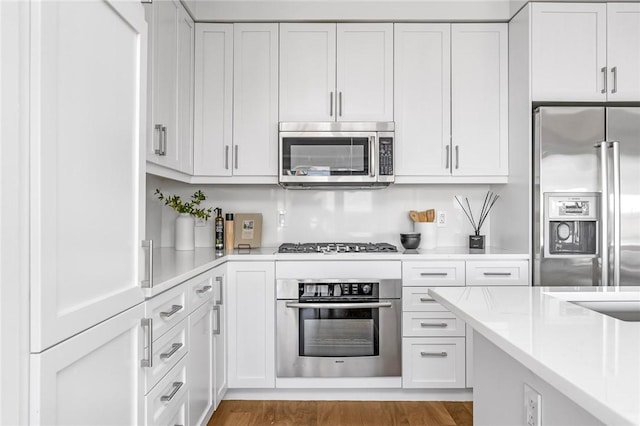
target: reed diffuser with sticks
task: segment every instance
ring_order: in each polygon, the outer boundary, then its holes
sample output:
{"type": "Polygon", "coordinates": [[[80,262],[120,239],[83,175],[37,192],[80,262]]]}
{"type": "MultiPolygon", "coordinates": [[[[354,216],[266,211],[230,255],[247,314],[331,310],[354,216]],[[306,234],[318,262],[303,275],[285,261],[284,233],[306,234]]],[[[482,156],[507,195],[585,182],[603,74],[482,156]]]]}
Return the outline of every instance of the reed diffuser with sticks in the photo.
{"type": "Polygon", "coordinates": [[[474,230],[474,235],[469,235],[469,249],[474,250],[485,250],[485,236],[480,234],[481,228],[492,208],[500,196],[489,190],[485,196],[485,197],[480,214],[477,219],[477,222],[473,214],[468,198],[466,196],[465,199],[466,207],[456,195],[455,198],[458,203],[467,217],[474,230]]]}

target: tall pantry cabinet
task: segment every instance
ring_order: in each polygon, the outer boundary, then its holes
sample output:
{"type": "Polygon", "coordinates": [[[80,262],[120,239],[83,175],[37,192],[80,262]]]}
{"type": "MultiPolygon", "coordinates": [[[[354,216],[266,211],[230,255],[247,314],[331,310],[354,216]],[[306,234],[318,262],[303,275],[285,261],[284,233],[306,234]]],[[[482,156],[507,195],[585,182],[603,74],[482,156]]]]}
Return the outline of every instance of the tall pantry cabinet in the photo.
{"type": "Polygon", "coordinates": [[[90,424],[98,421],[108,424],[139,424],[143,422],[141,361],[144,333],[139,321],[144,315],[142,282],[145,278],[146,252],[142,244],[145,232],[144,192],[145,188],[144,163],[147,28],[142,5],[136,1],[90,1],[79,2],[34,2],[30,4],[29,151],[29,205],[30,344],[30,387],[29,420],[31,424],[90,424]]]}

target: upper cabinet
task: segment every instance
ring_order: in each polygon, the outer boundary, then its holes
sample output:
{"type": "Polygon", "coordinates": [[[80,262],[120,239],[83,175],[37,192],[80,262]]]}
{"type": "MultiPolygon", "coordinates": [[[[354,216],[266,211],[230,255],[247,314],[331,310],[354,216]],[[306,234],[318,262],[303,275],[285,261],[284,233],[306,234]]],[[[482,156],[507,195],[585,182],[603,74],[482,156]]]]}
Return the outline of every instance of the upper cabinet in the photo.
{"type": "Polygon", "coordinates": [[[533,3],[532,10],[532,99],[538,101],[628,101],[640,99],[640,10],[640,5],[631,3],[533,3]]]}
{"type": "Polygon", "coordinates": [[[280,121],[393,121],[393,24],[384,23],[330,24],[284,24],[280,24],[280,121]]]}
{"type": "Polygon", "coordinates": [[[171,169],[190,174],[193,170],[192,132],[193,100],[194,22],[178,0],[167,0],[145,4],[146,14],[149,30],[150,58],[148,103],[147,161],[171,169]]]}
{"type": "Polygon", "coordinates": [[[395,77],[396,167],[396,181],[400,183],[457,182],[499,183],[505,181],[508,171],[508,65],[507,24],[395,24],[395,77]]]}
{"type": "Polygon", "coordinates": [[[194,176],[229,177],[228,182],[248,182],[257,183],[265,177],[273,184],[277,175],[278,75],[278,24],[203,24],[196,26],[194,176]]]}

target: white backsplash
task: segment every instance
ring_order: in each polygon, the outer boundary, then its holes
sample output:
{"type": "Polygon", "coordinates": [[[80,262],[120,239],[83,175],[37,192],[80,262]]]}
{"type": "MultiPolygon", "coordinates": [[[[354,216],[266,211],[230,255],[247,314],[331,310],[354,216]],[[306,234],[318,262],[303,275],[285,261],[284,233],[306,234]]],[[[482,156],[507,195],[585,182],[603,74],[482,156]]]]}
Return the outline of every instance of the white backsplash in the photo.
{"type": "MultiPolygon", "coordinates": [[[[468,197],[475,215],[479,213],[488,185],[395,185],[379,190],[286,190],[274,185],[192,185],[147,175],[147,237],[155,240],[157,246],[170,247],[174,245],[175,212],[154,197],[154,192],[157,187],[166,195],[178,195],[187,200],[196,190],[201,189],[208,198],[202,203],[206,207],[221,207],[224,213],[261,213],[263,218],[262,247],[277,246],[282,243],[339,241],[344,242],[386,242],[397,245],[401,249],[399,233],[413,231],[413,224],[408,215],[409,210],[420,210],[433,209],[447,212],[447,226],[437,228],[437,247],[466,246],[468,235],[474,231],[453,196],[468,197]],[[285,227],[278,226],[278,214],[285,211],[285,227]]],[[[196,246],[205,247],[213,246],[213,216],[206,226],[196,228],[196,246]]],[[[490,221],[486,220],[481,233],[487,236],[487,245],[490,245],[490,221]]],[[[498,201],[493,209],[507,208],[498,201]]]]}

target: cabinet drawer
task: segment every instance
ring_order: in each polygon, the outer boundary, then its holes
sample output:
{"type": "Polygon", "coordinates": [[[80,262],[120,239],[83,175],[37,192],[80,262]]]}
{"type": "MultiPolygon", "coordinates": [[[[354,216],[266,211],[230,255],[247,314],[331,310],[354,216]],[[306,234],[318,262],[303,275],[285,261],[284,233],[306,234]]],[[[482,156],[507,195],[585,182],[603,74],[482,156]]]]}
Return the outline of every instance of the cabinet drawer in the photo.
{"type": "Polygon", "coordinates": [[[170,290],[151,299],[146,302],[146,317],[152,319],[153,327],[153,339],[156,340],[186,317],[188,313],[187,298],[187,286],[183,285],[179,285],[170,290]]]}
{"type": "MultiPolygon", "coordinates": [[[[168,426],[187,425],[187,393],[185,393],[170,409],[165,411],[153,426],[168,426]]],[[[149,423],[148,426],[152,426],[149,423]]]]}
{"type": "Polygon", "coordinates": [[[494,286],[495,285],[529,285],[528,270],[528,261],[524,260],[522,261],[466,261],[466,268],[467,285],[471,286],[478,285],[494,286]]]}
{"type": "Polygon", "coordinates": [[[465,337],[452,337],[450,338],[403,338],[403,388],[465,388],[465,337]]]}
{"type": "Polygon", "coordinates": [[[461,337],[465,337],[465,323],[450,312],[403,312],[403,336],[408,337],[434,336],[438,337],[442,336],[461,337]]]}
{"type": "Polygon", "coordinates": [[[449,312],[447,309],[433,299],[428,293],[428,287],[402,287],[402,307],[403,311],[434,312],[440,312],[442,311],[449,312]]]}
{"type": "Polygon", "coordinates": [[[158,339],[153,342],[152,349],[152,367],[145,368],[145,393],[148,393],[167,373],[188,352],[189,345],[187,327],[188,321],[185,319],[175,327],[158,339]]]}
{"type": "Polygon", "coordinates": [[[465,261],[407,261],[402,263],[403,286],[465,286],[465,261]]]}
{"type": "Polygon", "coordinates": [[[169,420],[175,415],[175,410],[179,410],[182,401],[187,399],[188,392],[187,391],[188,384],[186,380],[187,376],[187,362],[188,356],[184,356],[179,362],[158,384],[145,398],[145,404],[146,424],[148,426],[161,424],[160,420],[165,418],[169,420]]]}
{"type": "Polygon", "coordinates": [[[197,309],[204,303],[212,299],[213,297],[214,290],[216,286],[215,278],[212,273],[208,272],[202,274],[187,281],[186,285],[188,286],[189,302],[189,309],[190,313],[194,312],[197,309]]]}

